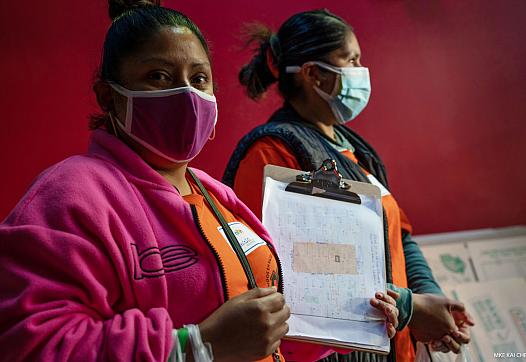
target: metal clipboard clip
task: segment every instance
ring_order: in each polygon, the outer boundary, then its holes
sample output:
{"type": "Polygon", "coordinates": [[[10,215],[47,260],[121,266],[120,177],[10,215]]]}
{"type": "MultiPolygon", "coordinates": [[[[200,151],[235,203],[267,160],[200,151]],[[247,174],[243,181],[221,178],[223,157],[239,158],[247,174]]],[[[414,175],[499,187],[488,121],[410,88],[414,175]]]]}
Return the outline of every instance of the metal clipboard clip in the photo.
{"type": "Polygon", "coordinates": [[[336,200],[358,204],[361,204],[361,199],[359,195],[353,192],[349,191],[350,185],[344,181],[342,176],[338,171],[336,161],[331,159],[326,159],[318,169],[305,174],[300,174],[296,176],[296,181],[289,183],[285,190],[291,192],[336,200]]]}

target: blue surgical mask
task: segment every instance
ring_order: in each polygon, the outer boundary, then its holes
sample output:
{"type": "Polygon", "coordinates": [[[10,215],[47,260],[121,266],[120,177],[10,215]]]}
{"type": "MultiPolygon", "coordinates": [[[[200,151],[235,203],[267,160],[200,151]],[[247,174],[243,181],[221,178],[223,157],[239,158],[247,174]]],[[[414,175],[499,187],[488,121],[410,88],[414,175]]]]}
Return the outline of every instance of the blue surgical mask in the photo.
{"type": "MultiPolygon", "coordinates": [[[[371,89],[369,73],[368,68],[362,67],[337,67],[318,61],[312,61],[305,64],[314,64],[340,75],[336,80],[331,95],[325,92],[318,87],[314,86],[315,91],[328,103],[336,119],[341,123],[347,122],[354,119],[366,106],[369,100],[371,89]],[[341,90],[335,95],[337,89],[341,90]]],[[[287,73],[294,73],[299,72],[300,66],[291,66],[286,68],[287,73]]]]}

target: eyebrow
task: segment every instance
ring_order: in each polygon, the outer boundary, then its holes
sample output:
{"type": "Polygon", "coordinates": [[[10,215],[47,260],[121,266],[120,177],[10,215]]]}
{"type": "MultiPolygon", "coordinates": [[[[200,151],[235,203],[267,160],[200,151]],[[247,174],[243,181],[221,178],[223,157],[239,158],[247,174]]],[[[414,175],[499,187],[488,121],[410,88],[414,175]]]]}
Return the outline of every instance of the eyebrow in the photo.
{"type": "Polygon", "coordinates": [[[357,51],[353,50],[347,50],[343,55],[344,57],[349,58],[357,57],[361,56],[361,53],[357,51]]]}
{"type": "Polygon", "coordinates": [[[191,64],[191,67],[194,68],[204,66],[210,68],[211,66],[212,65],[208,62],[195,62],[191,64]]]}
{"type": "MultiPolygon", "coordinates": [[[[168,59],[160,57],[151,57],[140,60],[140,63],[156,63],[171,67],[175,67],[176,65],[168,59]]],[[[193,68],[199,67],[201,66],[205,66],[210,68],[211,66],[209,62],[195,62],[191,64],[192,69],[193,68]]]]}
{"type": "Polygon", "coordinates": [[[140,60],[140,63],[159,63],[165,65],[172,66],[173,68],[174,64],[168,60],[164,58],[158,57],[151,57],[140,60]]]}

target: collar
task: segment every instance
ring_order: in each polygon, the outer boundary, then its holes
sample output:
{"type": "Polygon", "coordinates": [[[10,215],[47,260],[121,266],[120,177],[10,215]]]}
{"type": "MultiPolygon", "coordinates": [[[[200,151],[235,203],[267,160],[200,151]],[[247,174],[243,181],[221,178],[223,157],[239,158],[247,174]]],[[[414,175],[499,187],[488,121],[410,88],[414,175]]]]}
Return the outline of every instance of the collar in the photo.
{"type": "Polygon", "coordinates": [[[91,133],[88,149],[88,155],[108,162],[120,170],[130,178],[143,181],[162,188],[173,190],[173,186],[169,183],[156,171],[149,165],[135,152],[119,138],[102,129],[97,129],[91,133]]]}

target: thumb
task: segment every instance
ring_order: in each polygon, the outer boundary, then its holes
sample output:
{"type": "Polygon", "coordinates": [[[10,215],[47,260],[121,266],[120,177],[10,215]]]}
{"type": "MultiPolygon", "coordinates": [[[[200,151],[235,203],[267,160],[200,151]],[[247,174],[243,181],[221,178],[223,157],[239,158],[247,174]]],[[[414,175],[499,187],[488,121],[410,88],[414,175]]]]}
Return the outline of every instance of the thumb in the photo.
{"type": "Polygon", "coordinates": [[[454,300],[450,300],[449,303],[449,310],[452,312],[458,312],[463,313],[466,311],[465,308],[464,304],[462,302],[454,300]]]}
{"type": "Polygon", "coordinates": [[[242,294],[246,299],[256,299],[264,297],[268,295],[270,295],[277,292],[277,288],[275,287],[262,288],[256,287],[242,294]]]}
{"type": "Polygon", "coordinates": [[[452,313],[455,320],[455,323],[460,326],[462,322],[466,324],[471,327],[475,325],[475,322],[472,316],[466,311],[464,312],[454,312],[452,313]]]}
{"type": "Polygon", "coordinates": [[[475,321],[471,315],[467,312],[466,312],[462,315],[464,316],[464,320],[468,325],[473,326],[475,325],[475,321]]]}
{"type": "Polygon", "coordinates": [[[465,307],[463,303],[458,301],[451,301],[449,308],[453,315],[456,321],[458,320],[462,321],[471,326],[474,326],[474,320],[468,312],[467,312],[465,307]]]}

